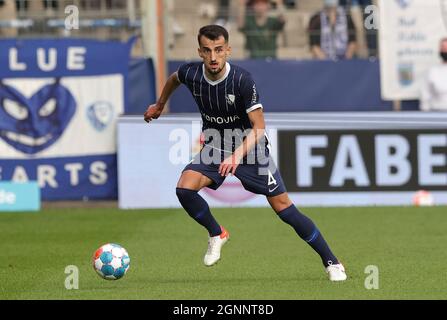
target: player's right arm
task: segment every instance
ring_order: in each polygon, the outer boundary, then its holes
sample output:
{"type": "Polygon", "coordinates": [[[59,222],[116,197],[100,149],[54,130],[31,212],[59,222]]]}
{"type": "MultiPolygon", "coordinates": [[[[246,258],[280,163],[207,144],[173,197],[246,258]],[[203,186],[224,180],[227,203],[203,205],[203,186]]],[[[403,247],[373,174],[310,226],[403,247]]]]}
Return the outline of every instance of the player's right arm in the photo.
{"type": "Polygon", "coordinates": [[[166,103],[173,92],[179,87],[181,83],[177,71],[168,78],[163,89],[159,99],[155,104],[150,105],[144,115],[144,119],[147,123],[153,120],[153,119],[157,119],[161,114],[163,110],[166,103]]]}

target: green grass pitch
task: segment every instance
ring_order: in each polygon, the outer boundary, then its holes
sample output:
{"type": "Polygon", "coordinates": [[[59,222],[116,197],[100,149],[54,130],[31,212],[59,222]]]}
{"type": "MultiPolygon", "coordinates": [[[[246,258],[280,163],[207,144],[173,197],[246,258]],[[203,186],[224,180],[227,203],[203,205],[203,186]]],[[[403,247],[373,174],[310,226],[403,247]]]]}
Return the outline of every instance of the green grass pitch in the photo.
{"type": "Polygon", "coordinates": [[[300,239],[290,227],[277,218],[271,209],[213,209],[214,216],[230,231],[230,241],[224,246],[221,259],[216,266],[206,267],[201,263],[207,247],[207,233],[180,209],[123,211],[116,209],[101,208],[63,209],[46,209],[38,213],[0,213],[0,299],[220,299],[447,299],[446,249],[447,241],[447,207],[370,207],[366,208],[307,208],[303,210],[317,224],[336,255],[341,259],[347,269],[348,279],[345,283],[331,283],[327,278],[319,258],[307,244],[300,239]],[[128,250],[131,260],[130,270],[125,277],[116,281],[106,281],[97,276],[91,265],[91,256],[98,247],[106,242],[116,242],[128,250]],[[79,269],[79,290],[65,290],[66,265],[76,265],[79,269]],[[379,271],[379,289],[365,289],[365,268],[369,265],[377,266],[379,271]]]}

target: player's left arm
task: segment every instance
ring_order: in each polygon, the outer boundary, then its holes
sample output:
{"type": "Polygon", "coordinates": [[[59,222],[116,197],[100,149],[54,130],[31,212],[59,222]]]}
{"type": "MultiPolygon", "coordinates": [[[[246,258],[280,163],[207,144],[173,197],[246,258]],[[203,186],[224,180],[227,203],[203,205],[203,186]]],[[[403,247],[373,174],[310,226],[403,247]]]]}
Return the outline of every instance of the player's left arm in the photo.
{"type": "Polygon", "coordinates": [[[226,176],[230,173],[234,175],[236,170],[238,166],[242,160],[257,144],[264,136],[265,130],[265,122],[263,113],[262,108],[258,108],[248,113],[248,116],[252,126],[252,129],[246,137],[243,142],[235,151],[231,156],[227,158],[221,163],[219,168],[219,172],[222,176],[226,176]]]}

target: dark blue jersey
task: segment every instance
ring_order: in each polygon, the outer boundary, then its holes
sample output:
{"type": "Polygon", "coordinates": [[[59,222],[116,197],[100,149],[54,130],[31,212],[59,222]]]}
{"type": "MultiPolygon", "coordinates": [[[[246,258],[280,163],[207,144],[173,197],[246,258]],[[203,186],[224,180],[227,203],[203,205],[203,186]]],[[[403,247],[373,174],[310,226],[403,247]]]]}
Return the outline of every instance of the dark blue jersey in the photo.
{"type": "Polygon", "coordinates": [[[238,129],[242,131],[252,128],[250,121],[248,117],[248,113],[259,108],[262,108],[256,86],[250,73],[243,69],[232,64],[226,63],[226,73],[220,80],[212,81],[206,77],[204,64],[200,62],[182,64],[177,72],[179,81],[187,86],[194,98],[201,114],[203,124],[202,128],[204,131],[208,129],[215,129],[223,134],[225,129],[238,129]]]}

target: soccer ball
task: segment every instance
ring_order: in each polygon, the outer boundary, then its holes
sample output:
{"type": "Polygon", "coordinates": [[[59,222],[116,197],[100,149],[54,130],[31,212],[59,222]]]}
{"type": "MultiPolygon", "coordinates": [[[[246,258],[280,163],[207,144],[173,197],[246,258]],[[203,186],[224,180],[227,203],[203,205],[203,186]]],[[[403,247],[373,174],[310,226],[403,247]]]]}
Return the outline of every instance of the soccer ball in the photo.
{"type": "Polygon", "coordinates": [[[434,199],[431,193],[425,190],[420,190],[416,192],[413,197],[413,204],[416,206],[433,206],[434,204],[434,199]]]}
{"type": "Polygon", "coordinates": [[[116,280],[121,278],[125,275],[129,268],[130,264],[130,258],[125,248],[117,244],[108,243],[102,246],[96,250],[93,256],[93,267],[97,274],[104,279],[111,280],[116,280]]]}

